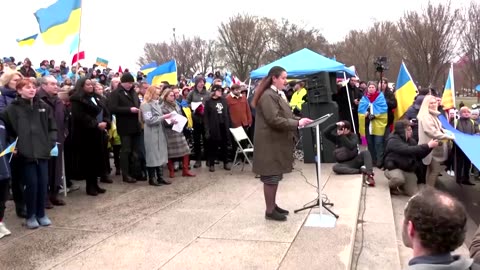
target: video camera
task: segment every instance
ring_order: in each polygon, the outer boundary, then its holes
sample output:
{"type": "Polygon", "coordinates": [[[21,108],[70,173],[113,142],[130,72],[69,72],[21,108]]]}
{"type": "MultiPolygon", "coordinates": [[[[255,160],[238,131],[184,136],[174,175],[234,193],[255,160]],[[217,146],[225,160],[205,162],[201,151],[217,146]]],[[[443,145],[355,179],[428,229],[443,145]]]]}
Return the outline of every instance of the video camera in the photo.
{"type": "Polygon", "coordinates": [[[377,57],[374,62],[375,68],[377,72],[384,72],[384,71],[389,69],[388,64],[388,58],[384,56],[379,56],[381,57],[377,57]]]}

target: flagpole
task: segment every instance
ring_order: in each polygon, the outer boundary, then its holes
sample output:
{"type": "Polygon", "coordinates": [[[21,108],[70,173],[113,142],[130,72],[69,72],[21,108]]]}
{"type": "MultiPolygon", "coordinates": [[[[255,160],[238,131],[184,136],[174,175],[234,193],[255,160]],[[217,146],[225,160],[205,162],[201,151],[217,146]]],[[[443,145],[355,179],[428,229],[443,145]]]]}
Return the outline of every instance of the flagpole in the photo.
{"type": "Polygon", "coordinates": [[[452,90],[451,88],[453,98],[454,108],[456,108],[457,107],[456,102],[456,93],[454,85],[454,76],[453,67],[453,63],[451,63],[450,73],[451,79],[451,86],[452,90]]]}
{"type": "Polygon", "coordinates": [[[75,83],[76,83],[79,72],[79,58],[78,60],[80,50],[81,38],[82,19],[83,11],[83,0],[79,0],[80,2],[80,19],[78,35],[78,41],[77,54],[77,58],[75,78],[75,83]]]}

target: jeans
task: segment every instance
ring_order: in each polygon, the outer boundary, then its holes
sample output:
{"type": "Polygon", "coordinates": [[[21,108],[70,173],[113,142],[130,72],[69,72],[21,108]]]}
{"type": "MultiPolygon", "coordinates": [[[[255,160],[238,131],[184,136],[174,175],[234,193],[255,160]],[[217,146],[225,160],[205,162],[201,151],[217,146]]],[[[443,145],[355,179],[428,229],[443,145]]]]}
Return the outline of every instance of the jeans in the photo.
{"type": "Polygon", "coordinates": [[[361,166],[365,166],[366,167],[366,171],[368,174],[372,174],[373,172],[372,158],[369,152],[367,151],[361,151],[357,157],[352,160],[340,163],[335,164],[332,169],[336,174],[358,174],[362,171],[360,171],[361,166]]]}
{"type": "Polygon", "coordinates": [[[202,159],[202,141],[203,143],[203,148],[205,152],[203,156],[208,157],[208,150],[207,141],[205,137],[205,128],[203,122],[199,122],[194,120],[193,123],[193,142],[195,157],[197,161],[201,161],[202,159]]]}
{"type": "Polygon", "coordinates": [[[137,177],[141,176],[141,172],[140,167],[139,160],[137,155],[140,143],[140,133],[138,134],[121,136],[121,140],[120,161],[120,165],[122,173],[123,178],[130,176],[137,177]]]}
{"type": "Polygon", "coordinates": [[[15,204],[16,209],[22,209],[25,207],[24,190],[24,181],[22,177],[22,171],[21,162],[17,157],[13,157],[10,164],[11,170],[11,185],[12,193],[15,204]]]}
{"type": "Polygon", "coordinates": [[[408,196],[412,196],[418,191],[417,184],[417,178],[414,172],[406,172],[399,169],[395,169],[393,170],[386,170],[384,174],[385,174],[385,176],[388,180],[390,189],[394,189],[398,187],[402,188],[403,192],[408,196]]]}
{"type": "Polygon", "coordinates": [[[2,222],[4,217],[5,209],[5,204],[8,198],[9,192],[9,179],[3,179],[5,180],[0,180],[0,222],[2,222]]]}
{"type": "Polygon", "coordinates": [[[384,136],[379,136],[367,134],[366,139],[367,137],[368,150],[371,154],[373,162],[376,163],[377,167],[379,167],[383,166],[384,148],[384,136]]]}
{"type": "Polygon", "coordinates": [[[45,216],[45,205],[47,192],[48,178],[48,160],[39,160],[35,162],[24,162],[21,166],[22,168],[23,178],[25,182],[25,197],[27,212],[27,219],[35,216],[41,218],[45,216]]]}

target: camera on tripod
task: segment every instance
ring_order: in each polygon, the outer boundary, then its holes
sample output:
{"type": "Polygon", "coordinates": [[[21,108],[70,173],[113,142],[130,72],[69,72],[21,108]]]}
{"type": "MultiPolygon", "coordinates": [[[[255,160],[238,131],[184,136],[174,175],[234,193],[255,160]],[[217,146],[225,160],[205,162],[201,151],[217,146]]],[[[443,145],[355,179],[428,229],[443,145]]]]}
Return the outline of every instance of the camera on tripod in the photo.
{"type": "Polygon", "coordinates": [[[380,56],[375,59],[374,63],[376,71],[379,72],[383,73],[384,71],[389,69],[388,64],[388,58],[384,56],[380,56]]]}

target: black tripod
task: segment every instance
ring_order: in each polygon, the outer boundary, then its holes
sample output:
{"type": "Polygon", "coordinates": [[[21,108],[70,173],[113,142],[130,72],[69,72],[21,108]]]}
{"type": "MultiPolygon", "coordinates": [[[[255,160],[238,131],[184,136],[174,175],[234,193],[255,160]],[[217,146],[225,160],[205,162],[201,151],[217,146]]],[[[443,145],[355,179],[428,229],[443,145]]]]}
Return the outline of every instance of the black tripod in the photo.
{"type": "MultiPolygon", "coordinates": [[[[326,210],[330,213],[336,218],[338,219],[339,215],[335,214],[330,208],[326,207],[327,206],[332,207],[330,206],[334,206],[334,204],[330,202],[325,202],[320,196],[320,191],[322,188],[320,185],[320,176],[318,172],[319,165],[320,161],[319,151],[317,149],[317,155],[315,165],[316,172],[317,188],[317,197],[314,204],[295,210],[294,209],[294,213],[297,213],[304,210],[308,209],[312,209],[316,207],[320,207],[320,205],[326,210]],[[320,204],[320,203],[321,198],[322,199],[322,203],[320,204]]],[[[316,147],[320,150],[320,139],[319,139],[321,135],[317,133],[317,143],[316,147]]],[[[312,127],[311,131],[314,138],[315,136],[314,131],[312,127]]],[[[316,129],[318,133],[319,133],[319,129],[317,125],[316,129]]]]}

